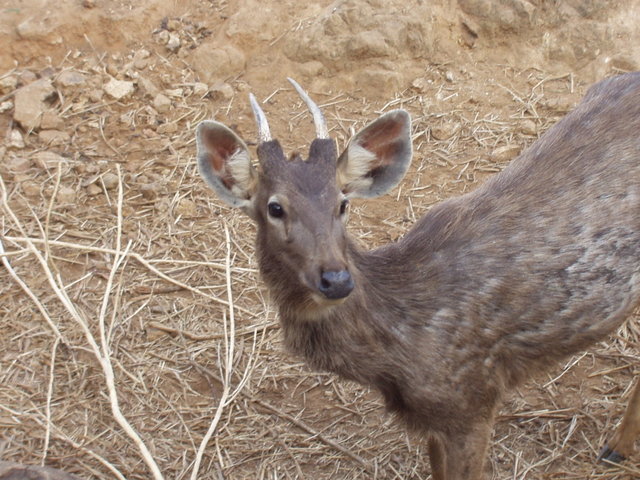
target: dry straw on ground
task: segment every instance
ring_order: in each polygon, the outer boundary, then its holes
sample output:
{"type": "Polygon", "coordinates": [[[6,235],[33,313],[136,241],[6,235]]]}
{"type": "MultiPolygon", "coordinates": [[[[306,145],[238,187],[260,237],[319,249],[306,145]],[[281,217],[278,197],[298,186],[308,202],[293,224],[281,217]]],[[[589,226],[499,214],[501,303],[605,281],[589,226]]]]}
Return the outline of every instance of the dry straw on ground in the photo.
{"type": "MultiPolygon", "coordinates": [[[[182,87],[181,96],[172,98],[173,108],[159,121],[142,94],[120,102],[93,100],[84,92],[61,92],[52,107],[61,115],[70,138],[68,145],[52,147],[33,137],[24,150],[6,150],[5,159],[30,158],[39,151],[56,151],[66,158],[53,165],[34,163],[17,173],[9,160],[0,170],[1,312],[0,366],[0,459],[59,467],[83,478],[107,479],[338,478],[420,479],[430,477],[424,446],[385,414],[376,393],[325,374],[312,372],[282,350],[276,316],[259,281],[252,244],[253,228],[240,214],[223,207],[198,178],[194,162],[193,127],[209,115],[235,126],[249,141],[254,135],[245,92],[231,99],[212,100],[194,95],[192,73],[161,62],[157,71],[182,87]],[[64,188],[74,193],[75,201],[65,203],[59,194],[64,188]]],[[[565,113],[566,108],[549,100],[576,101],[584,90],[571,75],[551,78],[538,71],[517,72],[505,69],[494,82],[479,86],[468,77],[451,83],[444,65],[426,67],[424,81],[387,104],[371,104],[351,92],[313,92],[340,144],[379,112],[400,106],[412,112],[416,155],[409,175],[393,196],[352,206],[350,230],[368,247],[396,239],[434,203],[464,191],[505,166],[514,155],[565,113]]],[[[640,477],[637,456],[621,466],[594,465],[597,450],[623,411],[616,402],[628,394],[627,385],[638,364],[638,327],[634,319],[610,339],[512,395],[499,420],[490,454],[495,478],[623,479],[640,477]]],[[[274,132],[288,146],[304,150],[313,136],[305,108],[285,85],[272,92],[259,92],[274,132]]],[[[101,60],[85,70],[102,79],[101,60]]],[[[56,73],[70,65],[55,66],[56,73]]]]}

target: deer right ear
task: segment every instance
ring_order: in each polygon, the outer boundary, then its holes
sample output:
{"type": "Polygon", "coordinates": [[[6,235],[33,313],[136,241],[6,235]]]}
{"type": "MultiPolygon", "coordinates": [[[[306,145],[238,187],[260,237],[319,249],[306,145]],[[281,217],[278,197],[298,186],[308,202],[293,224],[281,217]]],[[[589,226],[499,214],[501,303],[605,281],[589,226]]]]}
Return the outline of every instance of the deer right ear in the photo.
{"type": "Polygon", "coordinates": [[[411,132],[411,120],[409,114],[403,110],[393,110],[383,115],[360,131],[351,139],[346,149],[337,160],[337,178],[339,186],[347,197],[356,197],[367,198],[379,196],[387,192],[396,186],[404,176],[410,163],[412,155],[411,132]]]}
{"type": "Polygon", "coordinates": [[[257,174],[251,163],[248,149],[244,141],[225,125],[215,121],[203,121],[198,125],[196,133],[197,147],[197,161],[200,174],[221,199],[231,206],[241,208],[250,216],[257,184],[257,174]]]}

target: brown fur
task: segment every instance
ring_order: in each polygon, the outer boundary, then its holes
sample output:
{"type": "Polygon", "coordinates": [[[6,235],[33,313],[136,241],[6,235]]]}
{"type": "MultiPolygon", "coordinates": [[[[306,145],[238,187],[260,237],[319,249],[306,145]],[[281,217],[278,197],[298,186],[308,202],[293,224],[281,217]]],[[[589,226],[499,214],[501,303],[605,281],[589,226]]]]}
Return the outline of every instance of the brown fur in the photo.
{"type": "MultiPolygon", "coordinates": [[[[496,409],[505,392],[570,354],[582,350],[619,326],[640,300],[640,74],[631,74],[603,81],[590,89],[582,103],[504,170],[470,193],[435,206],[398,242],[365,253],[350,239],[335,212],[342,196],[336,181],[336,148],[325,140],[315,140],[308,161],[286,162],[277,142],[264,143],[258,153],[263,169],[253,196],[252,215],[258,226],[257,246],[260,269],[278,307],[286,346],[315,367],[379,389],[389,407],[411,427],[428,437],[434,480],[482,479],[483,463],[496,409]],[[313,277],[329,264],[349,270],[356,287],[342,303],[322,303],[313,289],[313,277]],[[267,216],[266,203],[275,193],[287,199],[287,217],[276,226],[267,216]]],[[[640,426],[624,435],[626,449],[640,426]]]]}

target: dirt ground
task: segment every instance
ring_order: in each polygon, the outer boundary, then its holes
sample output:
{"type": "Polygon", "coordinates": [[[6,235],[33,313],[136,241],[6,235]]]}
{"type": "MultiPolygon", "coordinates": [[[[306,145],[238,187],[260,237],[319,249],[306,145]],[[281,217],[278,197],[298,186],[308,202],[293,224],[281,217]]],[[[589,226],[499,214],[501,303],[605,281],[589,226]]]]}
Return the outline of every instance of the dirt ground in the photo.
{"type": "MultiPolygon", "coordinates": [[[[285,78],[297,78],[323,108],[333,135],[343,147],[351,134],[385,110],[401,107],[412,113],[415,159],[399,190],[378,200],[353,202],[349,229],[368,248],[395,240],[408,230],[415,219],[441,200],[471,189],[504,166],[573,107],[593,81],[640,67],[640,5],[637,1],[546,0],[323,0],[305,5],[295,1],[203,0],[134,2],[129,0],[0,0],[0,241],[4,252],[0,275],[0,460],[53,466],[87,479],[153,479],[189,479],[430,479],[425,446],[387,415],[376,392],[309,369],[282,349],[276,315],[257,276],[252,226],[245,217],[221,204],[198,177],[194,161],[194,128],[201,119],[216,118],[237,130],[252,146],[256,135],[247,97],[251,91],[262,101],[273,132],[289,150],[305,151],[313,135],[309,116],[285,78]]],[[[501,411],[489,456],[494,479],[640,479],[640,456],[636,454],[619,467],[595,463],[598,450],[621,416],[631,376],[638,370],[638,323],[635,317],[611,338],[513,393],[501,411]]]]}

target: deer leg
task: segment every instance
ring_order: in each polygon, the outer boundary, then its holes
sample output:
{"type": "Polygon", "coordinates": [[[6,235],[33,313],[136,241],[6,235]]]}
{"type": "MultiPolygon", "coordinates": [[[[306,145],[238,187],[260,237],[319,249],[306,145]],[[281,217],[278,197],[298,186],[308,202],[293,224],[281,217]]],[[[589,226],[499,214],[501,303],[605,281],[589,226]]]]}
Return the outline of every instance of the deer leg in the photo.
{"type": "Polygon", "coordinates": [[[488,445],[491,434],[492,421],[486,421],[475,425],[468,432],[439,435],[429,438],[428,445],[433,480],[481,480],[485,478],[484,468],[488,445]]]}
{"type": "Polygon", "coordinates": [[[634,443],[640,434],[640,379],[636,384],[621,423],[610,441],[605,444],[598,457],[599,461],[604,459],[613,462],[619,463],[632,453],[634,447],[634,443]]]}

